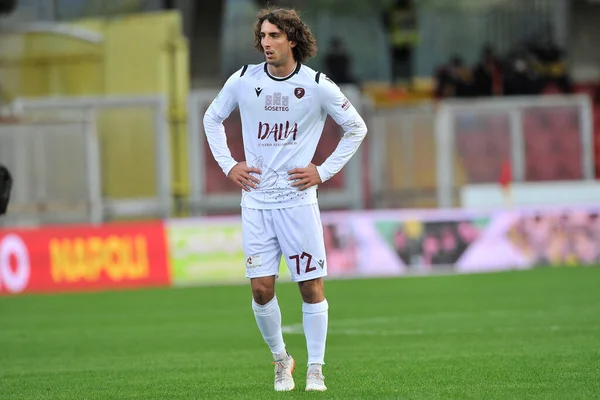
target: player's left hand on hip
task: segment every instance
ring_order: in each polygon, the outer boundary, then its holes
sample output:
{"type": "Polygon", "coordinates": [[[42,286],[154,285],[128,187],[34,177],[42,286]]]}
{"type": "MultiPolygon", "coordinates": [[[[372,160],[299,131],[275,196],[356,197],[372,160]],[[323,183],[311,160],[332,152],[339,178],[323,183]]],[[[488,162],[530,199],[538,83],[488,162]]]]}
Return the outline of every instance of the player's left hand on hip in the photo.
{"type": "Polygon", "coordinates": [[[305,190],[311,187],[322,183],[320,176],[315,165],[311,163],[307,167],[303,168],[296,168],[288,172],[290,181],[294,181],[292,184],[293,187],[296,187],[300,190],[305,190]]]}

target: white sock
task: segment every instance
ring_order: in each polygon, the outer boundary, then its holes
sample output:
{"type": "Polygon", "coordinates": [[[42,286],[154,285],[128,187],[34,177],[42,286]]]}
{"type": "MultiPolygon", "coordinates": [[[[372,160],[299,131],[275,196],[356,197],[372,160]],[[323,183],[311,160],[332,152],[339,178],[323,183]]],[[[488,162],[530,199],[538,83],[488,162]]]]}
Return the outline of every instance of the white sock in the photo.
{"type": "Polygon", "coordinates": [[[322,374],[322,364],[309,364],[308,370],[307,371],[307,375],[311,375],[309,374],[314,373],[322,374]]]}
{"type": "Polygon", "coordinates": [[[282,329],[281,330],[282,319],[280,309],[276,295],[271,301],[264,305],[260,305],[253,300],[252,301],[252,306],[257,324],[264,339],[273,354],[275,359],[277,359],[278,354],[285,351],[285,344],[283,340],[282,329]]]}
{"type": "Polygon", "coordinates": [[[328,303],[326,299],[321,302],[315,304],[303,303],[302,307],[303,313],[303,326],[307,344],[308,356],[308,365],[315,364],[324,364],[324,358],[326,341],[328,324],[328,303]]]}

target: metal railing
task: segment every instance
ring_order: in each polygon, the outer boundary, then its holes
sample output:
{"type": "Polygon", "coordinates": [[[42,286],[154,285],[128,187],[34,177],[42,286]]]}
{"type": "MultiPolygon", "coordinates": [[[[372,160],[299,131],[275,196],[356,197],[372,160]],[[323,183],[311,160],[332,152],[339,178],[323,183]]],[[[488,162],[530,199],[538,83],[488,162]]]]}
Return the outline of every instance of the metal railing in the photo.
{"type": "Polygon", "coordinates": [[[161,218],[170,216],[172,207],[171,184],[171,160],[166,99],[161,96],[121,97],[116,96],[18,99],[11,106],[14,115],[24,122],[0,125],[0,158],[15,174],[14,197],[11,201],[10,212],[5,222],[9,224],[28,224],[58,222],[99,222],[113,219],[142,217],[161,218]]]}

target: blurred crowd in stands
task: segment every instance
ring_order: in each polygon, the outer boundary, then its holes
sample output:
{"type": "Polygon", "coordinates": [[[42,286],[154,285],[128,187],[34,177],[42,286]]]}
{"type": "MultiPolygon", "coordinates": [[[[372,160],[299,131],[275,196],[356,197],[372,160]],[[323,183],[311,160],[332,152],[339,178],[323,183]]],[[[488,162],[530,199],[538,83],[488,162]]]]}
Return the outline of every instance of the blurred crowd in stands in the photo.
{"type": "Polygon", "coordinates": [[[573,87],[566,63],[565,53],[551,40],[538,40],[525,45],[501,57],[490,44],[483,46],[480,59],[472,68],[466,65],[460,55],[454,55],[447,64],[440,67],[435,74],[436,85],[435,94],[437,98],[456,97],[460,98],[490,96],[504,96],[537,95],[549,92],[560,93],[573,93],[573,87]]]}
{"type": "MultiPolygon", "coordinates": [[[[482,44],[479,59],[472,65],[468,65],[460,54],[455,54],[433,73],[432,87],[427,86],[427,97],[444,98],[463,98],[501,96],[528,96],[555,93],[567,94],[585,92],[590,94],[594,103],[600,104],[600,85],[596,83],[589,87],[574,84],[569,72],[567,54],[553,39],[553,32],[550,27],[542,28],[508,52],[501,54],[490,44],[482,44]]],[[[382,12],[381,22],[387,37],[390,66],[390,93],[381,95],[384,100],[389,102],[394,99],[413,100],[415,93],[413,86],[414,72],[412,67],[414,63],[415,47],[419,41],[418,19],[414,0],[393,0],[382,12]]],[[[364,88],[358,77],[353,71],[353,65],[351,53],[341,37],[333,37],[325,50],[323,70],[337,84],[353,84],[364,88]]]]}

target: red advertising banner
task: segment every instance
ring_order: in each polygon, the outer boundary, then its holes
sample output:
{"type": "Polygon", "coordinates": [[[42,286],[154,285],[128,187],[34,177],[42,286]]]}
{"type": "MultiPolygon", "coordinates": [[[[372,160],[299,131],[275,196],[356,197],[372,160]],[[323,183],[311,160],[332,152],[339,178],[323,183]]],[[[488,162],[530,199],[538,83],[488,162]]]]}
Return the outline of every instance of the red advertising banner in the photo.
{"type": "Polygon", "coordinates": [[[85,291],[170,285],[170,279],[165,234],[162,222],[150,223],[112,224],[93,226],[48,227],[36,229],[10,230],[0,230],[0,295],[23,293],[46,292],[85,291]]]}

